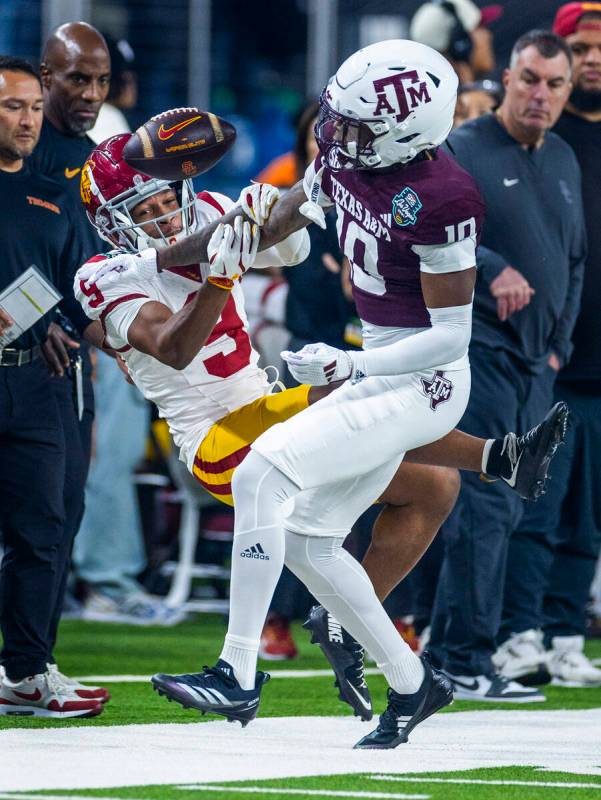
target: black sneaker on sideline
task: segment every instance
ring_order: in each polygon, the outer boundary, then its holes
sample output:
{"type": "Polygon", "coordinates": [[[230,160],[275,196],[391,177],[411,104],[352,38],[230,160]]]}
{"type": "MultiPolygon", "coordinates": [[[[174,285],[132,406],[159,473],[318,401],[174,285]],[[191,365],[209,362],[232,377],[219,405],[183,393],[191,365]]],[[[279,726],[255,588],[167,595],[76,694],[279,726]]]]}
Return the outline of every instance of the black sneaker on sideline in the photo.
{"type": "Polygon", "coordinates": [[[234,676],[233,668],[226,662],[220,659],[214,667],[203,667],[203,672],[191,674],[173,675],[158,673],[151,678],[154,690],[171,701],[176,701],[185,708],[194,708],[204,713],[210,713],[225,716],[230,722],[240,721],[243,728],[256,717],[259,705],[261,688],[271,678],[268,673],[256,672],[255,688],[248,690],[243,690],[234,676]]]}
{"type": "Polygon", "coordinates": [[[453,686],[455,700],[469,700],[481,702],[501,702],[522,703],[543,702],[547,701],[545,695],[536,688],[531,686],[526,686],[516,681],[511,680],[498,673],[487,675],[470,676],[453,674],[445,670],[445,674],[453,686]]]}
{"type": "Polygon", "coordinates": [[[356,749],[391,749],[408,741],[409,734],[415,727],[437,711],[453,702],[453,686],[446,676],[431,667],[427,660],[422,658],[425,675],[419,690],[413,694],[401,695],[389,687],[387,696],[389,704],[381,716],[377,728],[354,745],[356,749]]]}
{"type": "Polygon", "coordinates": [[[523,499],[535,500],[544,494],[550,463],[559,445],[564,441],[567,429],[569,410],[566,402],[558,402],[549,411],[543,421],[521,436],[509,432],[504,438],[500,457],[503,466],[498,472],[486,473],[489,477],[500,478],[518,493],[523,499]]]}
{"type": "Polygon", "coordinates": [[[371,720],[373,716],[371,697],[364,677],[364,651],[360,644],[342,628],[340,624],[329,614],[323,606],[317,605],[310,610],[309,616],[302,626],[312,632],[311,643],[318,644],[334,671],[336,678],[335,685],[339,690],[339,698],[351,706],[355,715],[366,721],[371,720]]]}

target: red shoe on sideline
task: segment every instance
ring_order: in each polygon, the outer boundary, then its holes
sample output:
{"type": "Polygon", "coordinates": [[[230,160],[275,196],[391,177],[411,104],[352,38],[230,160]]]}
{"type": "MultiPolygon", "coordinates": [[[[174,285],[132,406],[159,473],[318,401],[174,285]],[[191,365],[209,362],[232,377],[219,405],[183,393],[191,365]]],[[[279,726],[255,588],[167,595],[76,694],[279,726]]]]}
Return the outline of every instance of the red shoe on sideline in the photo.
{"type": "Polygon", "coordinates": [[[417,635],[412,621],[412,617],[406,618],[395,618],[392,620],[395,627],[405,641],[414,652],[419,652],[420,646],[419,636],[417,635]]]}
{"type": "Polygon", "coordinates": [[[290,624],[285,618],[275,615],[268,618],[262,632],[258,654],[260,658],[273,661],[278,660],[288,660],[293,659],[297,656],[298,652],[290,631],[290,624]]]}

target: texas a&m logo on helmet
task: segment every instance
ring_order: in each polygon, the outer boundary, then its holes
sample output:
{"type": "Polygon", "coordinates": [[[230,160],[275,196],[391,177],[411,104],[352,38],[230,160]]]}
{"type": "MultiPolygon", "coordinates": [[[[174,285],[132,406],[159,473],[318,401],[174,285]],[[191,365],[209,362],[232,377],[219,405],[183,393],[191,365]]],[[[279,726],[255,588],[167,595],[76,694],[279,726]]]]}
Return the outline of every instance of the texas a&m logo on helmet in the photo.
{"type": "Polygon", "coordinates": [[[398,73],[373,81],[374,88],[377,95],[377,103],[373,116],[380,116],[384,114],[394,114],[397,121],[401,122],[407,118],[411,112],[421,104],[430,103],[432,99],[429,93],[427,82],[421,79],[416,69],[398,73]]]}

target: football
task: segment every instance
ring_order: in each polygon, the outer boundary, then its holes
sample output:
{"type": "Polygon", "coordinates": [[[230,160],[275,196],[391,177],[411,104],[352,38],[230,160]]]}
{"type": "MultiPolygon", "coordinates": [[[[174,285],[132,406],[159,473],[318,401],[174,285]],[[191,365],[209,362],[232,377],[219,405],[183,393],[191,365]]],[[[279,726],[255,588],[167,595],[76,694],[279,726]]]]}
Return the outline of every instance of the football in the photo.
{"type": "Polygon", "coordinates": [[[211,169],[233,145],[237,134],[234,126],[212,113],[191,107],[171,109],[155,116],[139,127],[125,146],[123,154],[125,160],[131,167],[150,176],[172,181],[195,177],[211,169]]]}

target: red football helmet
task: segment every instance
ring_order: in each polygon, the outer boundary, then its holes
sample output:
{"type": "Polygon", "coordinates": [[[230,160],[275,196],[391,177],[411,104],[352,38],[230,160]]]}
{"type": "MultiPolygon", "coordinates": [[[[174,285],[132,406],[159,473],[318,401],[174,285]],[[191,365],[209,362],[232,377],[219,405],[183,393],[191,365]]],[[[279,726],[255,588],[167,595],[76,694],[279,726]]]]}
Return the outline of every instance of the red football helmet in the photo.
{"type": "MultiPolygon", "coordinates": [[[[197,226],[194,189],[191,180],[172,182],[150,177],[131,168],[122,158],[124,146],[133,134],[127,133],[111,137],[97,146],[89,156],[82,170],[80,184],[81,197],[89,219],[101,237],[113,245],[134,252],[150,247],[160,249],[176,242],[193,232],[197,226]],[[130,212],[137,204],[166,189],[175,189],[182,215],[182,231],[167,238],[156,225],[156,236],[150,236],[133,220],[130,212]]],[[[173,211],[151,220],[156,222],[173,216],[173,211]]]]}

